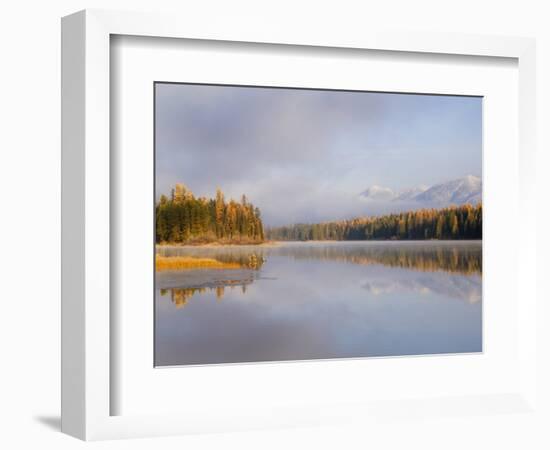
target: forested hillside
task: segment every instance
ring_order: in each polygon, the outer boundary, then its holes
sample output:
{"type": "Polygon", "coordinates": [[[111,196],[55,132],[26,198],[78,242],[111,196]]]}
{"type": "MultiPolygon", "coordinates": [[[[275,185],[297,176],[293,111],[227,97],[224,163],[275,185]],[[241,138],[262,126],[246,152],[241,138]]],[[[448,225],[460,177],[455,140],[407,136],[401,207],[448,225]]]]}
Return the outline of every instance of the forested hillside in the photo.
{"type": "Polygon", "coordinates": [[[204,197],[196,198],[190,190],[183,184],[177,184],[172,191],[171,198],[161,195],[156,206],[156,243],[178,243],[187,244],[218,242],[223,243],[261,243],[264,239],[264,231],[259,209],[255,207],[243,195],[241,201],[237,202],[232,199],[226,201],[223,192],[218,188],[215,198],[209,199],[204,197]]]}
{"type": "Polygon", "coordinates": [[[266,229],[266,237],[271,240],[292,240],[296,241],[319,240],[409,240],[444,239],[482,239],[482,208],[481,203],[475,206],[469,205],[455,206],[442,209],[424,209],[376,217],[364,217],[348,220],[310,224],[300,224],[266,229]]]}

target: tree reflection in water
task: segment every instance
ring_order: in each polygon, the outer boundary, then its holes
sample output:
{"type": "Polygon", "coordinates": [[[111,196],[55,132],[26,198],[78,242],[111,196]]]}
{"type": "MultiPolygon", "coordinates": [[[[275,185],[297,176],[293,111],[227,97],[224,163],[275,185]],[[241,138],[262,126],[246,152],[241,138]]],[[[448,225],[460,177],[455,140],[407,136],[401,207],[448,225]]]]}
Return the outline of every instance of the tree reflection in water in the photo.
{"type": "Polygon", "coordinates": [[[216,293],[216,298],[219,302],[223,299],[226,288],[240,287],[242,293],[246,294],[247,285],[252,283],[254,279],[247,279],[245,280],[224,280],[224,282],[218,284],[217,286],[203,287],[173,288],[164,288],[160,289],[160,295],[163,297],[169,294],[172,302],[177,309],[183,308],[187,305],[190,298],[197,294],[202,294],[213,291],[216,293]]]}
{"type": "Polygon", "coordinates": [[[293,252],[291,248],[281,248],[281,254],[297,259],[311,259],[336,261],[364,265],[380,265],[430,272],[443,271],[449,273],[459,273],[465,275],[482,274],[482,252],[481,245],[435,245],[426,245],[413,243],[412,245],[375,245],[367,247],[359,246],[317,246],[307,247],[298,252],[293,252]]]}
{"type": "MultiPolygon", "coordinates": [[[[163,247],[157,251],[164,256],[183,256],[215,258],[220,261],[241,264],[242,270],[226,270],[218,271],[215,276],[196,270],[183,271],[177,275],[178,282],[160,290],[161,297],[169,293],[173,304],[178,308],[183,308],[194,295],[214,291],[218,300],[223,299],[225,288],[240,286],[244,294],[247,286],[258,277],[263,265],[269,260],[270,256],[287,258],[297,260],[317,260],[369,266],[374,265],[425,272],[437,272],[482,277],[482,249],[481,242],[434,242],[404,243],[380,242],[362,245],[351,242],[337,243],[286,243],[280,246],[264,247],[245,246],[239,247],[163,247]]],[[[452,287],[455,292],[464,290],[460,296],[467,295],[470,302],[478,302],[481,298],[480,281],[473,280],[476,294],[468,293],[472,290],[459,285],[452,287]]],[[[383,285],[374,281],[365,284],[364,288],[373,293],[396,289],[394,285],[390,287],[386,280],[383,285]]],[[[427,289],[423,280],[422,285],[408,286],[412,290],[427,289]]],[[[444,288],[437,286],[436,291],[444,288]]],[[[432,285],[429,290],[434,290],[432,285]]]]}

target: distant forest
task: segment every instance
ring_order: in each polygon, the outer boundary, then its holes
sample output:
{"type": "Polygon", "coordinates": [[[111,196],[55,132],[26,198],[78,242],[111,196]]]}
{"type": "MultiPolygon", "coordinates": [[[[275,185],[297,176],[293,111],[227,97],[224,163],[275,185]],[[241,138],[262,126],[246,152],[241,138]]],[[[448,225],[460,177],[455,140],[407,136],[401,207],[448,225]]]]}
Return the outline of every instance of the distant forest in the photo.
{"type": "Polygon", "coordinates": [[[215,198],[196,197],[184,184],[178,183],[172,190],[170,198],[162,194],[156,206],[156,242],[170,244],[202,244],[214,242],[232,244],[260,244],[266,239],[278,241],[341,240],[381,240],[482,239],[482,204],[447,207],[443,209],[424,209],[374,217],[363,217],[347,220],[308,224],[298,224],[264,229],[259,208],[250,203],[244,194],[239,202],[232,199],[227,201],[222,191],[218,188],[215,198]]]}
{"type": "Polygon", "coordinates": [[[204,197],[196,198],[193,194],[184,184],[178,183],[172,191],[170,198],[162,194],[156,206],[156,243],[165,243],[198,244],[212,242],[254,244],[264,242],[264,230],[260,214],[260,210],[250,203],[243,194],[240,203],[233,200],[226,201],[223,192],[218,188],[215,198],[209,199],[204,197]]]}
{"type": "Polygon", "coordinates": [[[441,239],[482,239],[482,207],[480,203],[476,206],[469,205],[455,206],[442,209],[424,209],[376,217],[364,217],[348,220],[310,224],[298,224],[266,229],[266,237],[271,240],[292,241],[325,240],[418,240],[441,239]]]}

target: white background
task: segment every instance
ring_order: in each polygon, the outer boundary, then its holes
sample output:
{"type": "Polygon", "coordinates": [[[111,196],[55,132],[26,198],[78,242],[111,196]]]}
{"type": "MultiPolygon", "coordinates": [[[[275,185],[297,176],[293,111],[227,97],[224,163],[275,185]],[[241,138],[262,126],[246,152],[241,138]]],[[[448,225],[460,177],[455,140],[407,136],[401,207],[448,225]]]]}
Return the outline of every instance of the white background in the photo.
{"type": "MultiPolygon", "coordinates": [[[[548,205],[550,160],[548,154],[550,113],[550,14],[544,10],[544,1],[464,1],[459,2],[428,1],[348,2],[252,2],[234,0],[230,2],[138,1],[71,1],[43,2],[23,1],[4,4],[0,14],[0,40],[2,52],[0,119],[0,177],[3,211],[0,227],[5,243],[1,261],[3,310],[0,316],[0,340],[2,347],[2,369],[0,377],[1,424],[0,445],[5,448],[51,447],[60,449],[81,447],[85,444],[59,433],[59,319],[60,311],[59,254],[60,56],[59,17],[79,9],[93,7],[142,10],[179,10],[207,21],[210,14],[225,15],[228,21],[250,20],[262,16],[282,26],[287,22],[310,28],[338,31],[338,27],[364,27],[385,22],[392,28],[534,36],[538,38],[539,158],[538,205],[548,205]]],[[[404,418],[402,423],[382,423],[374,429],[363,429],[360,424],[332,427],[158,439],[87,444],[103,448],[151,448],[257,448],[303,447],[388,448],[546,448],[550,446],[548,432],[549,416],[503,414],[477,418],[404,418]]],[[[549,379],[549,332],[541,326],[541,378],[549,379]]],[[[550,223],[549,213],[541,209],[539,241],[541,249],[550,249],[542,225],[550,223]]],[[[540,317],[550,318],[549,307],[541,305],[540,317]]],[[[539,274],[545,275],[544,260],[539,256],[539,274]]],[[[543,384],[541,393],[548,403],[548,389],[543,384]]]]}

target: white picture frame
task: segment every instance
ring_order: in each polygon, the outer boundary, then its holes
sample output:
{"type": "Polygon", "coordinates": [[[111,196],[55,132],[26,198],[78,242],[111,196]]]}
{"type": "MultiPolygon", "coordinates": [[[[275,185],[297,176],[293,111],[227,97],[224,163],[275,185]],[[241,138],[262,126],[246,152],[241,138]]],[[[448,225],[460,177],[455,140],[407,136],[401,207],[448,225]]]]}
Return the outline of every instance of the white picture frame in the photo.
{"type": "MultiPolygon", "coordinates": [[[[110,104],[110,36],[117,35],[192,39],[249,43],[281,44],[339,49],[362,49],[386,51],[512,58],[518,61],[519,85],[519,160],[518,209],[526,226],[535,230],[534,184],[535,162],[535,43],[533,39],[447,34],[425,34],[376,31],[312,35],[305,29],[280,29],[260,23],[251,23],[235,29],[228,23],[195,23],[192,18],[169,15],[87,10],[63,18],[62,25],[62,210],[62,430],[66,433],[87,440],[164,435],[316,423],[348,418],[371,420],[379,415],[391,414],[390,405],[380,402],[333,405],[330,415],[314,404],[276,411],[271,414],[252,414],[247,421],[240,417],[217,421],[205,414],[199,417],[171,414],[112,415],[111,395],[113,390],[110,367],[117,355],[112,351],[110,338],[116,325],[111,322],[110,296],[113,288],[110,278],[111,241],[110,188],[113,176],[110,166],[110,104]]],[[[535,285],[536,235],[524,233],[518,244],[518,291],[521,295],[518,311],[518,331],[519,377],[516,391],[487,395],[473,395],[462,398],[426,398],[422,400],[399,399],[401,412],[427,408],[442,414],[451,410],[466,414],[498,412],[504,405],[516,411],[526,411],[536,406],[536,300],[535,285]]]]}

